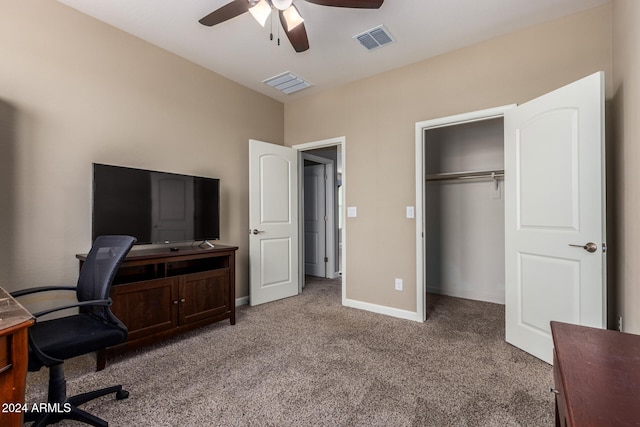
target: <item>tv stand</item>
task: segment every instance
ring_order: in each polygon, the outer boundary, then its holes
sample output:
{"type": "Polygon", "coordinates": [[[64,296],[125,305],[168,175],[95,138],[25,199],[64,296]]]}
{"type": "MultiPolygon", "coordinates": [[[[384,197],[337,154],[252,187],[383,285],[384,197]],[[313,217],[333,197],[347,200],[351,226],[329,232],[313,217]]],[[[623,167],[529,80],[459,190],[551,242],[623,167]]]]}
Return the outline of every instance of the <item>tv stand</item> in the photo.
{"type": "MultiPolygon", "coordinates": [[[[208,249],[185,247],[176,252],[165,248],[132,250],[121,264],[115,276],[110,295],[113,301],[111,311],[128,327],[128,340],[123,344],[98,352],[97,370],[104,369],[108,360],[129,350],[158,342],[167,338],[220,320],[229,319],[231,325],[235,324],[235,255],[237,247],[218,245],[208,249]]],[[[87,255],[76,255],[82,265],[87,255]]]]}

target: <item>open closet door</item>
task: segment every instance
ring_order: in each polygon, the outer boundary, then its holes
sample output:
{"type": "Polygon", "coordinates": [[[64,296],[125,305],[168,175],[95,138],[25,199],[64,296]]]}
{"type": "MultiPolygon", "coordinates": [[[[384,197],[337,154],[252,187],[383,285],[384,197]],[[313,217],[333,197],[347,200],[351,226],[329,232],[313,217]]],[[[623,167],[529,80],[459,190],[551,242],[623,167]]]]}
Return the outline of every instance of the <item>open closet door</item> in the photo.
{"type": "Polygon", "coordinates": [[[298,294],[298,256],[298,180],[297,151],[290,148],[254,140],[249,140],[249,176],[250,182],[249,197],[250,251],[249,255],[250,271],[250,305],[255,305],[273,301],[298,294]]]}
{"type": "Polygon", "coordinates": [[[597,73],[506,112],[505,117],[505,222],[506,341],[547,362],[552,363],[553,347],[549,324],[551,320],[602,328],[606,326],[605,214],[604,122],[604,73],[597,73]]]}

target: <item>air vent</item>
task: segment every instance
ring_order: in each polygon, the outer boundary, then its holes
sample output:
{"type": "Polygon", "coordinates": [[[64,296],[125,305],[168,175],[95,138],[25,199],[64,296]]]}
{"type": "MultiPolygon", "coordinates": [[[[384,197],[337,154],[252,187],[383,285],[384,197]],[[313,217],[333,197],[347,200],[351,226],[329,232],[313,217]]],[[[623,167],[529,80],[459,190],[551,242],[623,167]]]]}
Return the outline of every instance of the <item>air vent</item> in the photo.
{"type": "Polygon", "coordinates": [[[265,80],[262,82],[268,85],[287,94],[290,94],[301,90],[311,86],[310,83],[302,79],[290,72],[286,72],[265,80]]]}
{"type": "Polygon", "coordinates": [[[355,36],[352,37],[361,43],[360,44],[368,50],[373,50],[379,48],[395,41],[395,40],[389,32],[383,25],[373,28],[355,36]]]}

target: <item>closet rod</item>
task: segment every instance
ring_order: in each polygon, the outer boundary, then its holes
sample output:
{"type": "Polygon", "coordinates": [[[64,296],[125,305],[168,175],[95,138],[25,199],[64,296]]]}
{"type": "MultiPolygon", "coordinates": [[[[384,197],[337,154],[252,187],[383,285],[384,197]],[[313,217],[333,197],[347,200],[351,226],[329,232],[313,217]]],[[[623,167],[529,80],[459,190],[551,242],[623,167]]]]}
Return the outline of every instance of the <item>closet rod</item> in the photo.
{"type": "Polygon", "coordinates": [[[447,180],[464,179],[468,180],[473,179],[495,179],[504,177],[504,170],[490,170],[488,171],[472,171],[451,173],[447,173],[431,174],[426,176],[426,181],[438,181],[447,180]]]}

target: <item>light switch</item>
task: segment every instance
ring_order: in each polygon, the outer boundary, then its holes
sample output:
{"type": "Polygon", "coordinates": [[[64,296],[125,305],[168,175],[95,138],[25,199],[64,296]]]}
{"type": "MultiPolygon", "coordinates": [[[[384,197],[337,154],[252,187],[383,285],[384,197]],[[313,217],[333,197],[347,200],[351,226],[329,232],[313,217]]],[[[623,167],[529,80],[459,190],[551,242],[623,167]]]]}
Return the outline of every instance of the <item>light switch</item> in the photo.
{"type": "Polygon", "coordinates": [[[347,210],[347,217],[357,217],[357,208],[355,207],[348,207],[347,210]]]}
{"type": "Polygon", "coordinates": [[[415,217],[414,206],[407,206],[406,209],[406,218],[408,218],[410,219],[415,217]]]}

